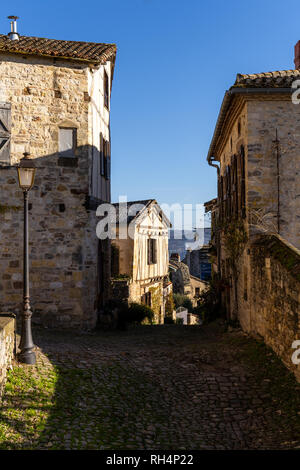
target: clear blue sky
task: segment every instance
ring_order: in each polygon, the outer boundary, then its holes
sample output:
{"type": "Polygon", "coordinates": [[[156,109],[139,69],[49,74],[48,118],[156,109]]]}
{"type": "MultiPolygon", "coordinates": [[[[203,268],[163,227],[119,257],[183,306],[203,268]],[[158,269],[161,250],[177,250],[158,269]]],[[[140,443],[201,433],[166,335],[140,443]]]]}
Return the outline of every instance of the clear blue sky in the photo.
{"type": "Polygon", "coordinates": [[[15,0],[10,6],[2,5],[0,22],[2,34],[9,31],[8,14],[15,14],[21,17],[18,23],[20,34],[62,39],[117,43],[118,49],[112,97],[111,115],[112,137],[112,185],[113,201],[117,200],[119,194],[127,194],[129,200],[155,198],[162,203],[201,203],[216,196],[216,172],[206,164],[206,157],[220,105],[225,91],[234,83],[236,73],[249,73],[293,68],[293,48],[300,36],[300,2],[291,0],[287,3],[277,0],[254,0],[247,2],[232,0],[222,1],[180,0],[53,0],[49,1],[15,0]]]}

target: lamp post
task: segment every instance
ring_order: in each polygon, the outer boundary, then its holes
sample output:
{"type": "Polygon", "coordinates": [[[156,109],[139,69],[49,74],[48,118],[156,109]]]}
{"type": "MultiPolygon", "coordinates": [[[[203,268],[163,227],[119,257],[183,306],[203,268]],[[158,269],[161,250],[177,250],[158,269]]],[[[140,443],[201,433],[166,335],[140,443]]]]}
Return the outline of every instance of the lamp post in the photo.
{"type": "Polygon", "coordinates": [[[22,317],[21,338],[19,346],[20,350],[19,358],[20,362],[27,364],[35,364],[36,360],[35,352],[33,350],[34,346],[32,338],[31,327],[31,318],[32,314],[30,306],[29,285],[29,270],[28,235],[28,194],[34,183],[36,168],[34,161],[29,158],[29,153],[25,152],[24,157],[20,162],[18,169],[17,167],[19,185],[23,192],[24,200],[24,240],[23,263],[23,308],[22,317]]]}

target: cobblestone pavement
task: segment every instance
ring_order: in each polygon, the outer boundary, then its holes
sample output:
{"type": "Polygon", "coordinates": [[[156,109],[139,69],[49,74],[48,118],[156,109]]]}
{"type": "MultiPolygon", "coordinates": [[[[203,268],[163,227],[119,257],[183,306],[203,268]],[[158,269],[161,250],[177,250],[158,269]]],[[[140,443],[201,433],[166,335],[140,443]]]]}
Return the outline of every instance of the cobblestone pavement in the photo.
{"type": "Polygon", "coordinates": [[[214,324],[203,327],[187,327],[170,325],[136,327],[124,332],[102,332],[77,334],[40,330],[34,332],[35,341],[38,346],[38,364],[34,367],[17,365],[9,374],[0,417],[0,449],[162,449],[166,450],[225,449],[277,449],[300,448],[300,387],[272,353],[260,343],[249,338],[240,331],[225,332],[223,324],[214,324]]]}

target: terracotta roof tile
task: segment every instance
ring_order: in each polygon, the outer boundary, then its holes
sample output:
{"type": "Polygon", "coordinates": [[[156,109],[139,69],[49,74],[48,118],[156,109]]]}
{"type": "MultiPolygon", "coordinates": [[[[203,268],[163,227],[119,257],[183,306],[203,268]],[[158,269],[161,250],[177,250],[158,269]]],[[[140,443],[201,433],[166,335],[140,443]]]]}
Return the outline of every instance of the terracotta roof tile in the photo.
{"type": "Polygon", "coordinates": [[[85,42],[60,40],[34,37],[20,36],[19,40],[12,40],[6,35],[0,35],[0,52],[5,52],[19,54],[31,54],[41,56],[54,57],[77,60],[91,62],[102,63],[115,57],[116,51],[116,45],[112,44],[85,42]]]}
{"type": "Polygon", "coordinates": [[[236,80],[234,86],[235,87],[257,87],[261,88],[266,87],[280,87],[278,88],[286,87],[290,87],[293,81],[300,78],[300,70],[297,69],[293,70],[287,70],[268,72],[253,74],[237,74],[236,80]]]}

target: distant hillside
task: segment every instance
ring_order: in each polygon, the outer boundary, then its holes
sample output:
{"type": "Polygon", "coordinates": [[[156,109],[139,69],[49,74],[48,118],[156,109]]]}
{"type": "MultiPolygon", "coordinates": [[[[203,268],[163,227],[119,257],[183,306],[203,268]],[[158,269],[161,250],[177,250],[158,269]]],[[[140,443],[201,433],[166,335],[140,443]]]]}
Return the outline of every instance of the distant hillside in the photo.
{"type": "Polygon", "coordinates": [[[169,230],[169,254],[174,253],[179,253],[182,260],[184,258],[188,246],[192,249],[198,249],[210,242],[211,234],[211,228],[200,228],[196,231],[186,231],[185,233],[181,230],[169,230]]]}

